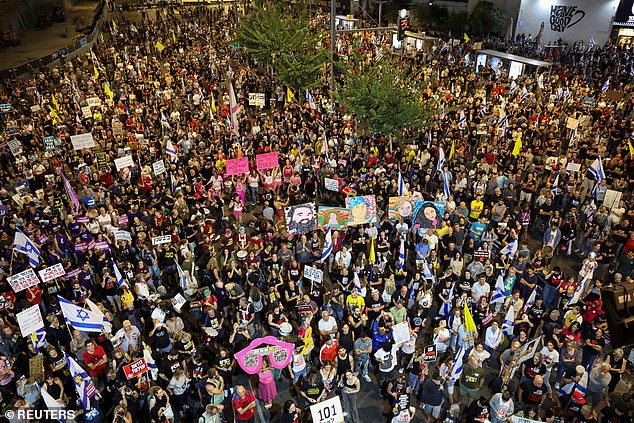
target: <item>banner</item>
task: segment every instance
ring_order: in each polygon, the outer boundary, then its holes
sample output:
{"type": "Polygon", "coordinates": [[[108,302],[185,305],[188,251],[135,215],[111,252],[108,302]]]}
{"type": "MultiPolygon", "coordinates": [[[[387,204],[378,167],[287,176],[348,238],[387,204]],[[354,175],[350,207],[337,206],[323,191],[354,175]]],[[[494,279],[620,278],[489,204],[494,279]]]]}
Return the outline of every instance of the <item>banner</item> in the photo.
{"type": "Polygon", "coordinates": [[[152,238],[152,244],[155,245],[159,245],[171,243],[171,235],[160,235],[162,236],[157,236],[152,238]]]}
{"type": "Polygon", "coordinates": [[[16,314],[17,321],[20,329],[20,331],[23,337],[28,337],[36,331],[45,327],[39,305],[36,304],[16,314]]]}
{"type": "Polygon", "coordinates": [[[12,288],[16,293],[35,285],[39,284],[39,279],[33,270],[34,269],[28,269],[24,271],[15,275],[9,276],[7,280],[12,288]]]}
{"type": "Polygon", "coordinates": [[[127,379],[128,380],[132,379],[141,375],[149,371],[145,358],[141,357],[129,364],[124,366],[123,369],[127,379]]]}
{"type": "Polygon", "coordinates": [[[376,199],[374,195],[366,195],[368,196],[347,197],[345,203],[347,208],[349,209],[350,213],[348,224],[349,226],[353,226],[371,223],[375,223],[377,220],[377,210],[376,199]]]}
{"type": "Polygon", "coordinates": [[[315,204],[311,202],[293,206],[285,207],[285,216],[288,235],[297,235],[310,232],[316,229],[317,223],[317,216],[315,204]]]}
{"type": "Polygon", "coordinates": [[[260,154],[256,156],[256,166],[258,170],[264,170],[279,167],[278,154],[277,152],[269,152],[271,153],[260,154]]]}
{"type": "Polygon", "coordinates": [[[123,230],[116,230],[118,231],[114,231],[114,235],[115,239],[120,240],[126,240],[131,242],[132,240],[130,232],[123,230]]]}
{"type": "Polygon", "coordinates": [[[226,168],[225,175],[229,176],[234,175],[248,173],[249,171],[249,163],[247,157],[242,157],[244,158],[232,159],[226,161],[226,168]]]}
{"type": "Polygon", "coordinates": [[[166,172],[166,169],[163,161],[162,159],[152,164],[154,174],[157,176],[161,174],[166,172]]]}
{"type": "Polygon", "coordinates": [[[436,202],[417,200],[414,203],[414,209],[412,221],[412,227],[426,229],[440,229],[443,225],[443,218],[445,207],[444,202],[436,202]]]}
{"type": "Polygon", "coordinates": [[[86,107],[81,107],[82,114],[85,119],[89,119],[92,118],[92,114],[90,106],[84,106],[86,107]]]}
{"type": "Polygon", "coordinates": [[[66,274],[63,264],[59,263],[54,265],[38,271],[39,275],[43,282],[47,282],[56,278],[64,276],[66,274]]]}
{"type": "Polygon", "coordinates": [[[304,277],[309,280],[313,281],[317,283],[322,283],[323,279],[323,271],[314,267],[306,265],[304,268],[304,277]]]}
{"type": "Polygon", "coordinates": [[[74,150],[81,150],[95,147],[95,142],[92,133],[83,133],[85,134],[73,135],[70,137],[74,150]]]}
{"type": "Polygon", "coordinates": [[[114,160],[117,171],[119,171],[127,167],[132,167],[134,166],[134,162],[131,155],[128,155],[114,160]]]}
{"type": "Polygon", "coordinates": [[[330,227],[334,230],[346,230],[349,218],[349,209],[344,208],[325,206],[319,206],[317,218],[318,228],[323,229],[330,227]]]}

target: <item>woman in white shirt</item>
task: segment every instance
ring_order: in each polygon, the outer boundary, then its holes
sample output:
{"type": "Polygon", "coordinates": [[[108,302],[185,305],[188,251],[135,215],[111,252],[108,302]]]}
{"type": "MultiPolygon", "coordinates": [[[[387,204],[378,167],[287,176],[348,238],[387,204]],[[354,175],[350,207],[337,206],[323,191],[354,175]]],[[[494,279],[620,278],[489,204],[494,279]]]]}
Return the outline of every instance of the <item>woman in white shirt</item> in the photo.
{"type": "Polygon", "coordinates": [[[437,353],[440,354],[445,353],[447,349],[451,340],[451,333],[447,327],[447,323],[444,319],[439,322],[439,325],[434,331],[433,341],[436,347],[437,353]]]}
{"type": "Polygon", "coordinates": [[[494,320],[491,325],[487,329],[485,333],[485,341],[484,346],[485,350],[491,353],[497,349],[500,344],[502,340],[502,331],[499,325],[499,321],[494,320]]]}
{"type": "Polygon", "coordinates": [[[451,259],[449,263],[449,267],[451,267],[455,275],[461,275],[464,267],[464,261],[460,252],[456,252],[456,253],[455,257],[451,259]]]}

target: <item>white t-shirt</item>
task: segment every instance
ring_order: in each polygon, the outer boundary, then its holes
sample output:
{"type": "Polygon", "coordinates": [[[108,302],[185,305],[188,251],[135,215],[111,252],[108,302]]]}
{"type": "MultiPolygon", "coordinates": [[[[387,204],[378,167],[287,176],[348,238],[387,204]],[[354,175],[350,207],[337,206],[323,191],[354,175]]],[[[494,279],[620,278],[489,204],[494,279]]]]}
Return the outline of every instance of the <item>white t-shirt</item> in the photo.
{"type": "Polygon", "coordinates": [[[318,323],[318,328],[320,331],[329,332],[336,328],[337,328],[337,323],[335,319],[331,316],[330,315],[328,321],[326,321],[322,318],[318,323]]]}
{"type": "Polygon", "coordinates": [[[476,302],[480,301],[480,297],[487,296],[490,291],[490,285],[486,283],[483,285],[478,282],[472,286],[472,291],[474,295],[475,298],[474,298],[476,302]]]}
{"type": "Polygon", "coordinates": [[[374,355],[379,361],[379,370],[386,373],[392,371],[395,367],[397,362],[397,358],[396,351],[398,350],[398,346],[392,345],[391,351],[386,351],[382,348],[376,351],[374,355]]]}
{"type": "Polygon", "coordinates": [[[541,351],[541,352],[543,359],[544,365],[548,366],[552,363],[554,362],[555,364],[559,362],[559,352],[553,348],[553,352],[549,351],[547,347],[543,347],[541,351]]]}

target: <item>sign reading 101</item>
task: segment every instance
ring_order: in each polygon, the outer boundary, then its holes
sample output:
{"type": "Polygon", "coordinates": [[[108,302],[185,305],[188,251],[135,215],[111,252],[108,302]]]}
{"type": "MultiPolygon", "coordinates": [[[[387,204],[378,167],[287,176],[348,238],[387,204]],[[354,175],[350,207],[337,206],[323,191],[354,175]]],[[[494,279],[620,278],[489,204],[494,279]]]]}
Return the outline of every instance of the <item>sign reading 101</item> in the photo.
{"type": "Polygon", "coordinates": [[[335,397],[310,406],[312,418],[314,423],[344,423],[344,418],[341,403],[339,396],[335,396],[335,397]]]}

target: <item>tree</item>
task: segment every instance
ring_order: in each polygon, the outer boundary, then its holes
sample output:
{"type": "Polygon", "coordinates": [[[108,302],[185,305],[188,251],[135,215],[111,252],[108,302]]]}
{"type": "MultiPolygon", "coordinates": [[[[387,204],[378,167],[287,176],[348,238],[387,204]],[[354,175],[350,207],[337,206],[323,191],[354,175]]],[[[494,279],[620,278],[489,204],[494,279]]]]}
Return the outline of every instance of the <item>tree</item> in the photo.
{"type": "Polygon", "coordinates": [[[417,81],[412,78],[414,69],[398,69],[389,63],[384,64],[366,63],[354,59],[344,70],[344,82],[336,93],[337,100],[345,107],[358,116],[360,127],[366,131],[379,132],[385,136],[396,136],[405,130],[428,125],[432,123],[432,116],[437,113],[438,107],[436,103],[430,100],[426,102],[422,97],[422,93],[425,87],[423,83],[417,81]]]}
{"type": "Polygon", "coordinates": [[[271,67],[277,76],[277,80],[283,85],[292,87],[300,92],[321,83],[319,75],[329,56],[329,52],[321,46],[321,42],[325,35],[324,31],[310,30],[308,24],[308,20],[301,14],[294,16],[284,14],[280,8],[270,5],[256,7],[242,22],[237,31],[237,41],[255,58],[271,67]]]}
{"type": "Polygon", "coordinates": [[[504,12],[497,8],[495,8],[493,3],[489,1],[479,1],[469,16],[468,25],[470,31],[474,34],[482,35],[489,34],[502,35],[504,34],[509,17],[504,12]]]}

